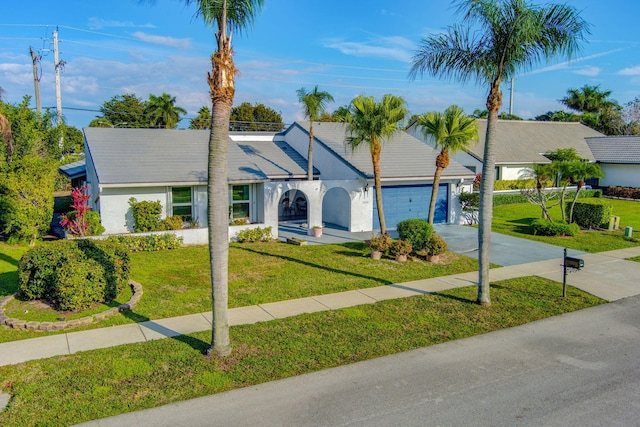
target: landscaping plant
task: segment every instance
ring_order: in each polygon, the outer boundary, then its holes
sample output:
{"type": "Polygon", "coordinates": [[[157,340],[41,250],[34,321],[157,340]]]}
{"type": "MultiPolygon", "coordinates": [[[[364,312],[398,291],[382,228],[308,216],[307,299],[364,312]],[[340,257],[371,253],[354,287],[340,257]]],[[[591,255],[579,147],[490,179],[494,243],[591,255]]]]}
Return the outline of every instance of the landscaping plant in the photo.
{"type": "Polygon", "coordinates": [[[426,221],[421,219],[407,219],[397,223],[397,229],[400,239],[408,240],[410,242],[414,252],[416,252],[424,250],[433,232],[433,226],[426,221]]]}

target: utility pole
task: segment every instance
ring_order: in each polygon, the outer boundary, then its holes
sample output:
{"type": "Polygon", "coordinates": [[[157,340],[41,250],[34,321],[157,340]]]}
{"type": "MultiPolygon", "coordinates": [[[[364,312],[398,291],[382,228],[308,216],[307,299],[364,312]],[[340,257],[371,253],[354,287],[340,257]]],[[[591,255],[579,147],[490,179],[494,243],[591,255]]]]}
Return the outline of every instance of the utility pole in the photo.
{"type": "Polygon", "coordinates": [[[56,98],[57,120],[57,125],[60,132],[59,143],[59,147],[62,158],[63,145],[64,141],[61,125],[62,127],[62,106],[61,95],[60,74],[60,70],[64,63],[59,61],[58,40],[58,32],[57,28],[53,33],[54,53],[55,80],[56,90],[56,98]]]}
{"type": "Polygon", "coordinates": [[[512,115],[513,115],[513,111],[514,91],[514,80],[515,80],[512,76],[510,90],[510,95],[509,114],[512,115]]]}
{"type": "Polygon", "coordinates": [[[40,95],[39,84],[40,77],[38,75],[38,64],[42,56],[36,54],[30,46],[30,52],[32,60],[33,71],[34,85],[35,90],[36,110],[39,116],[42,112],[40,95]]]}

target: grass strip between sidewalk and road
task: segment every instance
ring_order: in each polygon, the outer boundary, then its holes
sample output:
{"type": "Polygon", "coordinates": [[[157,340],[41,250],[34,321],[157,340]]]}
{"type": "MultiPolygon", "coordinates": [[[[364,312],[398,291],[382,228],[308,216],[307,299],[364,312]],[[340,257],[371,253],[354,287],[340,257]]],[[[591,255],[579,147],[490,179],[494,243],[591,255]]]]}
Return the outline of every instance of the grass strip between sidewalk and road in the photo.
{"type": "Polygon", "coordinates": [[[227,358],[205,357],[200,353],[209,346],[210,332],[85,352],[0,368],[1,390],[12,395],[8,407],[0,415],[0,425],[6,427],[63,426],[253,385],[502,329],[600,304],[603,300],[571,287],[566,298],[561,298],[561,284],[539,277],[524,277],[491,284],[492,305],[486,308],[475,304],[477,288],[473,286],[424,295],[293,317],[231,328],[233,352],[227,358]]]}

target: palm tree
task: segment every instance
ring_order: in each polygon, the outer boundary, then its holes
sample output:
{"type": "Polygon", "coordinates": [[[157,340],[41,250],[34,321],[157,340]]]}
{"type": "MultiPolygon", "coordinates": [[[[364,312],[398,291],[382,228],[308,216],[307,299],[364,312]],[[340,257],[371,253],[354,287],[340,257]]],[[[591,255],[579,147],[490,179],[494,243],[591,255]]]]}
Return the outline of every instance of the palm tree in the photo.
{"type": "Polygon", "coordinates": [[[176,128],[178,123],[181,119],[181,116],[187,113],[185,109],[175,105],[176,98],[164,92],[162,95],[158,96],[154,95],[150,95],[145,109],[145,113],[152,128],[153,127],[160,127],[170,129],[176,128]]]}
{"type": "Polygon", "coordinates": [[[452,78],[464,82],[473,78],[479,83],[487,85],[489,89],[486,104],[488,113],[480,193],[479,222],[478,236],[479,244],[479,278],[477,303],[490,306],[489,283],[489,259],[492,211],[493,188],[495,177],[495,162],[494,143],[498,114],[502,104],[501,82],[515,77],[518,71],[530,69],[544,59],[548,60],[560,54],[570,56],[578,50],[581,43],[589,32],[589,26],[579,15],[577,9],[565,4],[550,4],[543,7],[529,4],[524,0],[460,0],[455,3],[462,17],[461,24],[450,26],[445,33],[430,36],[423,39],[412,61],[410,77],[414,78],[425,73],[452,78]]]}
{"type": "Polygon", "coordinates": [[[215,35],[217,44],[216,50],[211,57],[212,69],[208,76],[208,81],[212,103],[212,111],[208,155],[208,182],[207,186],[208,208],[209,253],[212,285],[212,305],[213,315],[211,348],[207,349],[207,354],[214,352],[222,356],[228,355],[231,350],[229,336],[228,313],[228,202],[227,144],[229,137],[229,126],[231,109],[235,92],[235,78],[236,70],[233,59],[233,50],[231,44],[232,31],[244,29],[252,23],[265,0],[184,0],[188,5],[196,3],[198,7],[197,16],[201,16],[207,25],[216,27],[215,35]]]}
{"type": "Polygon", "coordinates": [[[353,99],[351,103],[351,121],[346,125],[350,134],[345,142],[354,150],[364,143],[369,146],[372,160],[376,200],[381,233],[383,236],[387,232],[383,208],[381,187],[380,166],[381,151],[383,140],[388,139],[400,129],[399,122],[404,119],[407,111],[404,100],[396,95],[385,94],[380,102],[376,103],[373,97],[361,95],[353,99]]]}
{"type": "Polygon", "coordinates": [[[317,85],[310,91],[308,91],[303,87],[296,91],[299,102],[303,104],[305,117],[309,118],[310,122],[309,131],[308,162],[307,180],[313,181],[313,166],[312,162],[313,144],[313,122],[319,120],[320,116],[325,112],[327,103],[334,101],[332,95],[325,91],[320,91],[317,85]]]}
{"type": "MultiPolygon", "coordinates": [[[[586,179],[597,178],[604,178],[605,174],[599,165],[593,163],[589,163],[585,161],[574,161],[570,169],[571,178],[575,181],[577,186],[575,194],[570,207],[568,218],[569,223],[573,223],[573,215],[574,207],[579,196],[579,193],[583,187],[586,179]]],[[[563,209],[564,211],[564,205],[562,205],[563,209]]]]}
{"type": "MultiPolygon", "coordinates": [[[[10,157],[13,153],[13,138],[11,130],[11,126],[9,121],[7,117],[0,111],[0,136],[7,145],[10,157]]],[[[4,89],[0,86],[0,102],[2,102],[2,98],[4,94],[4,89]]]]}
{"type": "Polygon", "coordinates": [[[604,109],[614,107],[618,105],[616,102],[608,99],[612,92],[613,91],[601,90],[599,85],[592,86],[586,85],[578,89],[567,89],[567,96],[560,100],[566,106],[574,110],[585,113],[597,113],[604,109]]]}
{"type": "Polygon", "coordinates": [[[211,112],[208,106],[203,106],[199,109],[198,114],[195,118],[191,119],[189,127],[191,129],[197,129],[204,130],[209,129],[211,120],[211,112]]]}
{"type": "Polygon", "coordinates": [[[470,146],[471,142],[478,140],[478,130],[477,123],[474,117],[465,115],[462,109],[456,105],[452,105],[445,110],[444,114],[439,112],[430,112],[418,117],[416,123],[420,126],[425,138],[429,140],[433,140],[436,149],[442,149],[436,158],[436,166],[428,217],[428,223],[433,224],[438,191],[441,175],[444,169],[448,167],[450,162],[449,152],[454,153],[458,152],[470,146]]]}

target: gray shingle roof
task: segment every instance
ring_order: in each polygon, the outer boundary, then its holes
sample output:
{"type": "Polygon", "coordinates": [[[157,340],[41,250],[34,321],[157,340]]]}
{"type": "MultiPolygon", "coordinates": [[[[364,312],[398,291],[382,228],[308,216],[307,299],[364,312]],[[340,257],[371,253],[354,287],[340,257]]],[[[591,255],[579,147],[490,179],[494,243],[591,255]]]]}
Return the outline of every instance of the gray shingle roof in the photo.
{"type": "MultiPolygon", "coordinates": [[[[499,120],[496,129],[495,151],[497,164],[524,163],[550,163],[549,159],[542,155],[546,152],[562,148],[575,148],[577,152],[582,158],[591,161],[595,160],[584,138],[602,136],[602,134],[580,123],[574,122],[554,122],[532,121],[499,120]]],[[[483,159],[487,119],[478,119],[479,142],[469,150],[478,159],[483,159]]]]}
{"type": "MultiPolygon", "coordinates": [[[[590,161],[595,160],[584,138],[604,136],[602,134],[580,123],[574,122],[553,122],[531,121],[499,120],[496,129],[496,138],[494,142],[496,160],[496,164],[513,164],[550,163],[549,159],[543,156],[544,153],[561,148],[574,148],[581,157],[590,161]]],[[[478,126],[479,140],[477,144],[471,146],[468,152],[477,159],[482,161],[484,153],[487,119],[478,119],[478,126]]]]}
{"type": "MultiPolygon", "coordinates": [[[[206,183],[209,131],[203,130],[127,129],[101,128],[84,128],[85,138],[101,184],[135,184],[206,183]]],[[[245,134],[241,137],[232,133],[230,137],[228,153],[229,182],[256,182],[285,177],[290,178],[304,178],[306,174],[306,162],[299,156],[289,156],[296,152],[284,142],[273,142],[273,134],[245,134]]]]}
{"type": "Polygon", "coordinates": [[[640,164],[640,136],[609,136],[605,137],[597,137],[587,138],[586,141],[592,152],[596,161],[604,163],[627,164],[640,164]]]}
{"type": "MultiPolygon", "coordinates": [[[[381,158],[380,162],[382,179],[404,179],[408,178],[427,179],[432,179],[435,171],[435,160],[438,153],[426,144],[403,131],[399,131],[388,141],[383,142],[381,158]]],[[[314,124],[314,138],[347,162],[361,174],[369,178],[373,177],[373,169],[369,147],[364,145],[353,151],[344,143],[349,134],[345,123],[318,122],[314,124]]],[[[450,166],[443,170],[442,178],[474,175],[467,168],[452,160],[450,166]]],[[[309,122],[295,122],[308,133],[309,127],[309,122]]]]}

